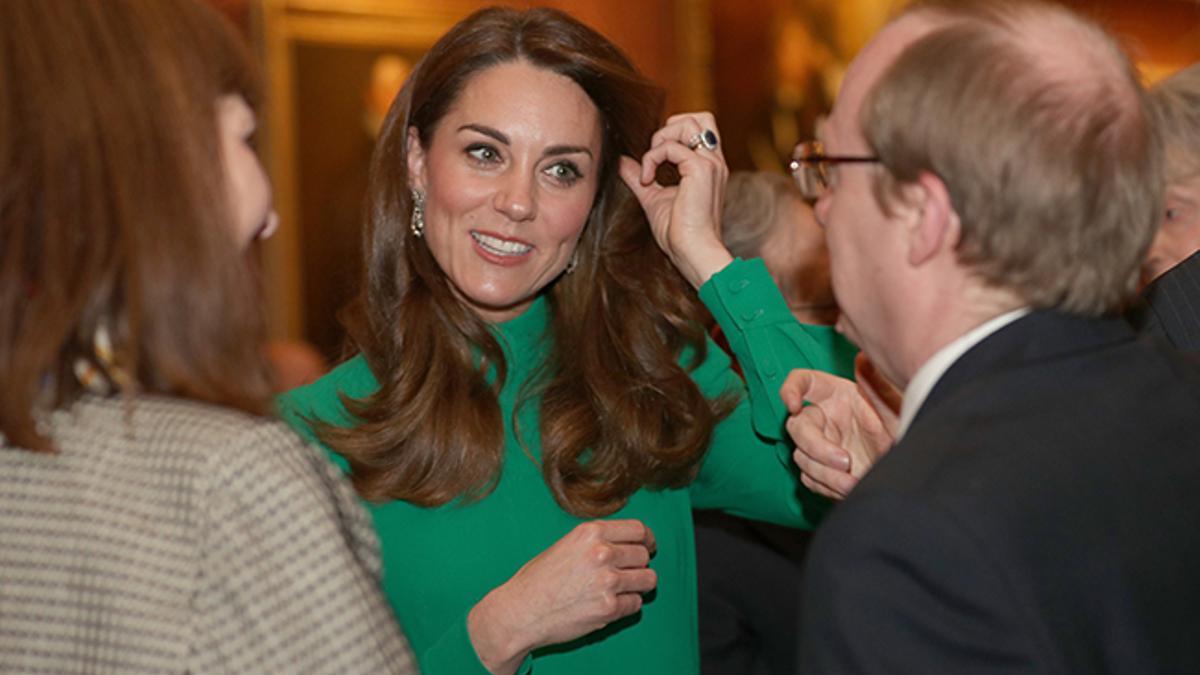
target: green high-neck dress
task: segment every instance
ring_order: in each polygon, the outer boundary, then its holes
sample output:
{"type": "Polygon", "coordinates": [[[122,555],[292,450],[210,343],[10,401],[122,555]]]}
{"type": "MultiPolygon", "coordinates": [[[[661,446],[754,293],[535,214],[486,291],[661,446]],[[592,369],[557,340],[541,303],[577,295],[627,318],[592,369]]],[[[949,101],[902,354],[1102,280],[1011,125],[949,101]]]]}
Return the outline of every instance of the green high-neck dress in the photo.
{"type": "MultiPolygon", "coordinates": [[[[784,410],[777,391],[791,368],[804,367],[850,374],[855,349],[829,328],[797,324],[761,262],[736,260],[701,287],[700,296],[715,316],[744,370],[745,384],[731,368],[730,359],[711,341],[706,358],[691,374],[705,395],[715,397],[729,391],[748,392],[734,412],[717,426],[697,480],[685,489],[637,491],[612,518],[641,520],[656,533],[658,550],[650,565],[658,574],[658,586],[639,613],[571,642],[537,649],[520,668],[541,675],[699,673],[695,555],[691,509],[717,508],[747,517],[810,529],[828,505],[801,487],[783,433],[784,410]]],[[[521,406],[518,418],[529,456],[508,425],[518,392],[545,352],[550,307],[543,297],[518,318],[494,326],[508,364],[508,376],[499,396],[505,436],[505,456],[501,475],[494,491],[479,502],[426,508],[399,501],[369,505],[382,544],[385,593],[396,612],[425,674],[450,675],[485,672],[471,645],[466,628],[467,613],[487,592],[505,582],[522,566],[583,521],[559,508],[545,484],[539,466],[539,406],[536,401],[521,406]]],[[[289,392],[280,400],[284,417],[308,438],[315,440],[304,416],[343,425],[352,423],[338,396],[360,397],[373,392],[378,386],[364,359],[358,355],[313,384],[289,392]]]]}

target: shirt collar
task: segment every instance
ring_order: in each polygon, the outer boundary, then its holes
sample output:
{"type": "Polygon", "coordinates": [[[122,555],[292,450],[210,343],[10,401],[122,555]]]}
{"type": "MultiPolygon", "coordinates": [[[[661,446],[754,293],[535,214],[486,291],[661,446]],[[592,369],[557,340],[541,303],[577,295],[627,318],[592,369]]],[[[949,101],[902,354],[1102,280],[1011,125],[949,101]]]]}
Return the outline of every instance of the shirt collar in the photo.
{"type": "Polygon", "coordinates": [[[1031,310],[1026,306],[1000,315],[985,322],[957,338],[938,351],[916,371],[904,393],[896,441],[900,440],[908,429],[920,408],[941,377],[962,355],[989,336],[1007,325],[1028,314],[1031,310]]]}

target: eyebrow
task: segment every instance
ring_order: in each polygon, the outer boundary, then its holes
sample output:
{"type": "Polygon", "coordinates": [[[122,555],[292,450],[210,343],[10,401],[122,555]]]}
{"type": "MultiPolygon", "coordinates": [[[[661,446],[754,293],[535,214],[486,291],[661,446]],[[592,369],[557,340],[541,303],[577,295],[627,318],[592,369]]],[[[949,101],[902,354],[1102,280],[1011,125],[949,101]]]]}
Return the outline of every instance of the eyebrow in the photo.
{"type": "MultiPolygon", "coordinates": [[[[472,131],[492,138],[505,145],[512,145],[507,135],[491,127],[478,124],[466,124],[458,128],[459,132],[466,130],[472,131]]],[[[549,147],[543,152],[543,156],[554,156],[580,153],[585,154],[590,158],[594,157],[592,151],[587,146],[565,145],[555,145],[549,147]]]]}
{"type": "Polygon", "coordinates": [[[1197,201],[1186,195],[1182,191],[1168,187],[1165,193],[1165,199],[1167,200],[1181,202],[1186,205],[1191,206],[1197,205],[1197,201]]]}

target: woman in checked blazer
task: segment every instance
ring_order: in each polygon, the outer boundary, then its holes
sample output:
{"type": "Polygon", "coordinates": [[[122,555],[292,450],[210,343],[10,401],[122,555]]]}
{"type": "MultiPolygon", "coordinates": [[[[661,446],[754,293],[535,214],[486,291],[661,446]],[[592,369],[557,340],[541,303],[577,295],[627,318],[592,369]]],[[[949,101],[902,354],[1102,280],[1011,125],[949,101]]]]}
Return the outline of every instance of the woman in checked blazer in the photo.
{"type": "Polygon", "coordinates": [[[262,319],[245,249],[272,229],[269,187],[253,150],[255,86],[239,40],[213,11],[193,0],[40,0],[0,2],[0,383],[0,671],[177,672],[412,672],[412,655],[378,588],[379,555],[371,524],[336,470],[283,426],[267,417],[271,388],[261,353],[262,319]]]}

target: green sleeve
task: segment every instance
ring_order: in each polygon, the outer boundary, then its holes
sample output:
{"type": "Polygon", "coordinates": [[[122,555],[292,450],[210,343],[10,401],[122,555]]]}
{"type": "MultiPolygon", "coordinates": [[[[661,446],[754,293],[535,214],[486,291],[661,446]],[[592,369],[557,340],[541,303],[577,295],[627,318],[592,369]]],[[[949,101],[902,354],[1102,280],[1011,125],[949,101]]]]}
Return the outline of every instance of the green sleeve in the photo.
{"type": "Polygon", "coordinates": [[[700,288],[700,296],[720,326],[743,371],[752,404],[754,429],[761,435],[774,440],[785,440],[786,410],[778,393],[787,375],[792,369],[805,368],[830,372],[852,378],[854,357],[857,350],[831,327],[801,324],[795,318],[762,261],[758,258],[749,260],[735,259],[700,288]]]}
{"type": "Polygon", "coordinates": [[[783,427],[787,412],[777,391],[792,368],[813,368],[850,375],[855,351],[830,327],[800,325],[793,316],[760,259],[748,261],[736,260],[701,287],[700,296],[719,323],[744,372],[745,382],[732,370],[729,358],[711,341],[705,361],[691,374],[705,394],[713,398],[732,391],[741,397],[734,411],[715,428],[708,452],[697,479],[689,489],[695,508],[718,508],[744,517],[811,529],[830,505],[803,487],[790,456],[792,447],[783,427]]]}
{"type": "MultiPolygon", "coordinates": [[[[467,627],[467,613],[463,613],[456,622],[418,657],[421,672],[427,675],[467,675],[472,674],[485,675],[489,672],[479,659],[471,643],[467,627]]],[[[517,668],[516,675],[528,675],[532,670],[532,654],[528,654],[517,668]]]]}

